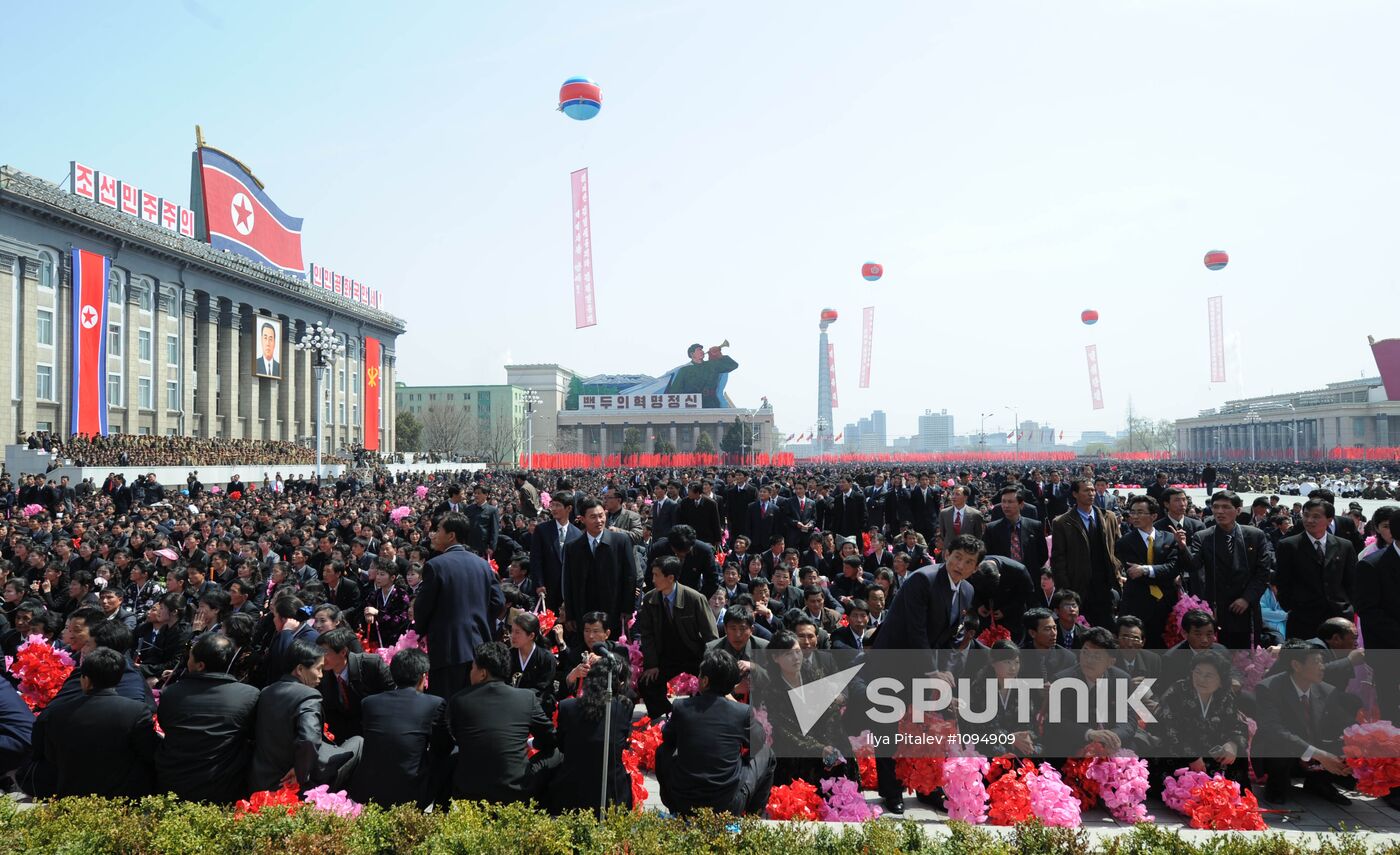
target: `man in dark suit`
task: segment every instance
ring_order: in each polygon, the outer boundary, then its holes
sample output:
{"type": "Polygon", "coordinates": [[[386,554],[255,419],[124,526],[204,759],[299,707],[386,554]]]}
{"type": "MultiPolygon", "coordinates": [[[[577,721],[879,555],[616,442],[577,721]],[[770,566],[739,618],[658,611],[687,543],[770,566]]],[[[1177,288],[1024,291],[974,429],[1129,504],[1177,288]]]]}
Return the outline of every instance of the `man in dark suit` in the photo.
{"type": "MultiPolygon", "coordinates": [[[[1356,613],[1365,629],[1365,639],[1367,648],[1390,651],[1400,650],[1400,551],[1394,542],[1384,548],[1367,556],[1358,563],[1356,574],[1356,613]]],[[[1395,722],[1400,714],[1400,668],[1391,656],[1377,656],[1370,663],[1375,672],[1375,683],[1381,717],[1395,722]]]]}
{"type": "Polygon", "coordinates": [[[999,506],[1003,516],[988,525],[985,534],[985,541],[988,554],[1008,557],[1020,563],[1028,570],[1038,570],[1049,561],[1049,553],[1044,535],[1044,529],[1038,521],[1023,517],[1022,512],[1026,507],[1020,489],[1015,486],[1008,486],[1001,489],[999,506]]]}
{"type": "Polygon", "coordinates": [[[886,526],[897,521],[897,495],[882,473],[876,473],[873,485],[864,490],[867,509],[866,529],[875,528],[882,532],[886,531],[886,526]]]}
{"type": "MultiPolygon", "coordinates": [[[[799,480],[793,484],[793,496],[783,502],[783,527],[778,530],[785,535],[785,541],[799,548],[806,543],[815,526],[816,502],[807,493],[806,484],[799,480]]],[[[762,541],[758,541],[756,548],[762,548],[762,541]]]]}
{"type": "Polygon", "coordinates": [[[676,523],[688,525],[695,531],[697,538],[713,547],[718,547],[722,537],[722,525],[718,506],[714,500],[703,495],[703,486],[698,482],[691,482],[688,487],[688,496],[680,505],[676,514],[676,523]]]}
{"type": "Polygon", "coordinates": [[[35,720],[34,715],[16,688],[7,684],[0,686],[0,778],[19,770],[31,754],[32,746],[32,733],[35,720]]]}
{"type": "Polygon", "coordinates": [[[740,682],[740,670],[733,656],[724,650],[707,651],[700,665],[701,694],[678,701],[662,731],[663,739],[656,753],[656,772],[663,802],[672,813],[685,816],[702,807],[738,815],[761,812],[771,790],[774,759],[770,745],[750,746],[753,718],[751,707],[726,698],[740,682]]]}
{"type": "Polygon", "coordinates": [[[566,545],[564,562],[567,569],[564,597],[567,630],[571,633],[578,632],[577,617],[593,611],[602,611],[609,615],[612,622],[609,627],[614,637],[621,635],[635,608],[636,593],[640,586],[635,554],[631,541],[625,534],[605,530],[606,512],[601,503],[591,497],[582,501],[581,508],[584,525],[584,536],[566,545]]]}
{"type": "MultiPolygon", "coordinates": [[[[959,535],[948,544],[945,564],[908,571],[898,593],[888,608],[872,644],[873,649],[929,651],[929,671],[935,672],[943,670],[943,663],[934,651],[951,650],[964,614],[972,607],[974,591],[968,580],[985,554],[984,543],[970,535],[959,535]]],[[[903,814],[903,786],[895,775],[893,756],[877,758],[878,789],[891,813],[903,814]]]]}
{"type": "Polygon", "coordinates": [[[481,556],[489,558],[494,550],[500,531],[500,512],[496,505],[489,503],[487,487],[483,484],[476,484],[473,489],[473,501],[462,513],[468,524],[469,529],[467,538],[462,541],[462,545],[481,556]]]}
{"type": "Polygon", "coordinates": [[[1164,504],[1164,497],[1166,492],[1169,488],[1168,481],[1168,473],[1159,471],[1155,473],[1155,479],[1154,483],[1146,488],[1147,495],[1152,498],[1160,505],[1164,504]]]}
{"type": "Polygon", "coordinates": [[[758,491],[750,479],[747,471],[732,472],[733,482],[722,491],[721,500],[724,505],[724,512],[731,538],[741,534],[752,536],[748,526],[749,516],[749,507],[758,500],[758,491]]]}
{"type": "Polygon", "coordinates": [[[1014,636],[1018,630],[1022,616],[1026,610],[1036,604],[1036,588],[1029,571],[1022,563],[1005,556],[988,554],[979,564],[978,569],[969,580],[975,589],[974,609],[986,625],[993,621],[1008,628],[1014,636]]]}
{"type": "Polygon", "coordinates": [[[1120,531],[1117,516],[1094,505],[1095,488],[1087,479],[1075,479],[1070,486],[1070,494],[1075,503],[1072,508],[1054,519],[1051,524],[1051,536],[1054,547],[1050,559],[1057,589],[1071,589],[1080,595],[1085,618],[1094,626],[1108,626],[1112,623],[1115,601],[1122,584],[1120,562],[1115,555],[1116,544],[1120,531]]]}
{"type": "Polygon", "coordinates": [[[1161,654],[1143,648],[1147,640],[1143,621],[1135,615],[1125,614],[1119,616],[1115,621],[1115,638],[1118,644],[1118,653],[1116,665],[1128,675],[1131,680],[1158,678],[1162,671],[1161,654]]]}
{"type": "Polygon", "coordinates": [[[652,508],[652,533],[654,538],[665,538],[676,522],[676,516],[679,506],[678,498],[672,497],[671,491],[674,490],[678,497],[679,489],[679,483],[672,481],[666,484],[657,484],[654,490],[654,498],[652,508]]]}
{"type": "MultiPolygon", "coordinates": [[[[1365,548],[1364,536],[1353,519],[1347,514],[1335,517],[1329,521],[1328,531],[1351,542],[1355,554],[1360,554],[1365,548]]],[[[1335,494],[1330,490],[1323,488],[1309,491],[1308,499],[1319,499],[1330,504],[1335,508],[1336,504],[1335,494]]]]}
{"type": "Polygon", "coordinates": [[[421,810],[435,799],[451,750],[451,737],[447,728],[447,700],[425,692],[429,667],[428,655],[414,648],[396,653],[389,666],[396,689],[365,698],[361,711],[365,744],[361,759],[353,774],[347,789],[350,797],[359,803],[374,803],[386,808],[402,803],[416,804],[421,810]]]}
{"type": "Polygon", "coordinates": [[[1074,714],[1072,704],[1062,705],[1060,721],[1047,720],[1043,741],[1045,755],[1060,757],[1083,756],[1082,749],[1087,745],[1102,749],[1110,756],[1131,743],[1137,728],[1131,713],[1119,721],[1116,714],[1127,686],[1128,675],[1114,665],[1117,643],[1112,633],[1104,627],[1095,627],[1085,632],[1075,666],[1055,675],[1051,680],[1072,679],[1087,686],[1089,719],[1082,719],[1074,714]],[[1106,707],[1100,701],[1099,692],[1108,692],[1109,698],[1106,707]],[[1105,707],[1110,713],[1102,718],[1098,715],[1105,707]]]}
{"type": "Polygon", "coordinates": [[[758,490],[758,498],[747,510],[747,533],[752,543],[765,544],[770,542],[774,534],[783,534],[786,527],[785,518],[773,496],[769,485],[763,485],[758,490]]]}
{"type": "Polygon", "coordinates": [[[1115,550],[1127,577],[1118,611],[1120,615],[1132,615],[1142,619],[1146,645],[1158,650],[1164,646],[1162,639],[1166,623],[1178,599],[1177,579],[1180,574],[1178,543],[1173,535],[1156,527],[1157,503],[1151,496],[1137,495],[1132,498],[1128,514],[1133,529],[1118,539],[1115,550]]]}
{"type": "Polygon", "coordinates": [[[938,534],[945,545],[962,535],[969,535],[980,539],[985,535],[986,523],[985,517],[969,503],[969,494],[966,487],[959,485],[952,489],[950,505],[942,509],[939,516],[938,534]]]}
{"type": "Polygon", "coordinates": [[[1188,550],[1192,576],[1191,591],[1207,601],[1220,624],[1220,640],[1228,649],[1249,649],[1260,637],[1263,626],[1260,601],[1274,568],[1274,556],[1267,536],[1257,528],[1235,523],[1243,501],[1233,491],[1223,490],[1212,495],[1211,504],[1215,525],[1198,532],[1188,543],[1184,531],[1177,533],[1179,549],[1188,550]]]}
{"type": "Polygon", "coordinates": [[[325,658],[322,678],[319,688],[322,695],[324,717],[327,725],[338,741],[361,734],[361,711],[363,700],[375,694],[390,691],[395,687],[388,665],[377,654],[355,653],[351,648],[355,640],[353,631],[345,627],[339,627],[317,637],[317,644],[322,648],[325,658]]]}
{"type": "Polygon", "coordinates": [[[926,543],[932,545],[942,500],[942,492],[928,473],[921,473],[918,477],[916,486],[906,486],[911,517],[910,521],[915,531],[922,535],[926,543]]]}
{"type": "Polygon", "coordinates": [[[858,538],[867,528],[867,507],[864,494],[854,486],[850,477],[843,475],[839,482],[840,488],[832,500],[831,512],[827,527],[837,534],[847,537],[858,538]]]}
{"type": "Polygon", "coordinates": [[[337,561],[328,561],[321,570],[322,579],[326,587],[326,602],[339,607],[350,626],[358,627],[363,621],[363,610],[360,606],[361,600],[361,592],[356,580],[359,574],[352,574],[352,579],[346,579],[347,569],[344,563],[337,561]]]}
{"type": "MultiPolygon", "coordinates": [[[[508,685],[510,651],[503,643],[487,642],[475,649],[471,667],[471,686],[451,698],[447,706],[448,729],[460,752],[451,785],[452,797],[501,803],[526,801],[537,795],[544,770],[555,760],[555,728],[544,712],[534,691],[508,685]],[[532,736],[537,754],[527,759],[527,739],[532,736]]],[[[603,506],[595,503],[594,507],[601,515],[603,506]]]]}
{"type": "MultiPolygon", "coordinates": [[[[671,533],[665,538],[654,541],[646,556],[646,565],[651,568],[660,557],[674,556],[682,563],[678,578],[680,584],[699,591],[707,597],[719,587],[720,569],[717,565],[715,551],[707,544],[698,540],[694,531],[687,525],[682,524],[673,527],[671,533]]],[[[652,580],[648,576],[643,587],[649,588],[652,580]]],[[[746,569],[741,567],[741,578],[746,569]]]]}
{"type": "Polygon", "coordinates": [[[462,488],[460,484],[453,484],[448,487],[448,497],[436,506],[432,514],[434,520],[439,519],[447,513],[466,513],[467,503],[462,494],[462,488]]]}
{"type": "Polygon", "coordinates": [[[463,515],[449,513],[440,520],[430,535],[433,549],[438,553],[426,563],[414,606],[415,630],[427,640],[432,668],[429,685],[431,691],[441,697],[450,697],[466,685],[468,665],[476,647],[492,637],[493,622],[505,603],[498,576],[481,556],[468,551],[463,544],[470,535],[471,526],[463,515]]]}
{"type": "Polygon", "coordinates": [[[1044,494],[1045,513],[1043,519],[1052,520],[1068,511],[1074,503],[1070,493],[1069,485],[1063,482],[1061,472],[1057,470],[1051,470],[1049,483],[1045,485],[1044,494]]]}
{"type": "Polygon", "coordinates": [[[1289,639],[1280,652],[1280,659],[1287,661],[1288,671],[1265,679],[1256,688],[1258,728],[1254,753],[1257,768],[1269,775],[1264,799],[1277,803],[1288,801],[1292,790],[1292,778],[1300,773],[1304,778],[1304,790],[1333,804],[1346,805],[1351,801],[1338,791],[1330,776],[1350,776],[1351,772],[1341,750],[1343,728],[1354,721],[1356,702],[1323,681],[1325,653],[1298,639],[1289,639]],[[1300,766],[1312,762],[1321,765],[1321,771],[1307,771],[1300,766]]]}
{"type": "Polygon", "coordinates": [[[296,640],[288,652],[289,670],[261,691],[254,712],[254,747],[248,770],[248,791],[277,790],[290,771],[294,773],[298,785],[304,789],[326,784],[333,790],[343,788],[361,753],[362,738],[350,736],[341,747],[326,741],[320,693],[317,689],[323,674],[324,658],[320,647],[304,640],[296,640]]]}
{"type": "Polygon", "coordinates": [[[636,633],[640,641],[644,669],[638,680],[638,687],[650,716],[656,718],[671,709],[666,690],[667,683],[680,673],[697,673],[706,645],[719,636],[706,596],[678,582],[682,562],[672,555],[655,558],[651,564],[653,589],[644,596],[637,616],[636,633]]]}
{"type": "Polygon", "coordinates": [[[247,796],[246,769],[252,752],[253,716],[259,696],[258,689],[238,681],[228,670],[237,651],[233,642],[223,634],[207,632],[199,636],[189,651],[185,676],[161,692],[158,710],[163,735],[155,760],[158,792],[171,792],[185,800],[227,804],[247,796]]]}
{"type": "Polygon", "coordinates": [[[1355,590],[1356,558],[1351,542],[1327,531],[1335,513],[1332,504],[1320,499],[1309,499],[1303,506],[1303,532],[1280,539],[1276,556],[1276,592],[1280,606],[1288,611],[1286,634],[1288,638],[1310,638],[1324,621],[1332,617],[1353,618],[1352,594],[1355,590]]]}
{"type": "Polygon", "coordinates": [[[530,576],[535,586],[545,591],[547,608],[558,613],[563,600],[564,559],[565,549],[569,543],[583,536],[583,531],[570,522],[573,506],[573,493],[567,492],[552,494],[549,510],[552,518],[536,526],[531,545],[530,576]]]}
{"type": "Polygon", "coordinates": [[[1185,531],[1188,543],[1196,533],[1204,528],[1205,524],[1200,520],[1187,514],[1189,499],[1185,491],[1179,488],[1169,487],[1163,493],[1165,499],[1159,500],[1162,517],[1155,522],[1155,528],[1173,534],[1177,528],[1185,531]]]}

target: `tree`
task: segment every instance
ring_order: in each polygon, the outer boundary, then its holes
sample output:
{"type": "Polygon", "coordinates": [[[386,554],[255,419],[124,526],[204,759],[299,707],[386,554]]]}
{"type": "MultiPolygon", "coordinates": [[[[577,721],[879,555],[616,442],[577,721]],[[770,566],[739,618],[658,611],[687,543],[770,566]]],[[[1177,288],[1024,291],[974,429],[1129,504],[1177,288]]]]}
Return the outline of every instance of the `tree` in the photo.
{"type": "Polygon", "coordinates": [[[715,447],[712,439],[709,433],[705,431],[701,431],[698,436],[695,445],[695,452],[701,454],[711,454],[715,452],[715,447]]]}
{"type": "Polygon", "coordinates": [[[670,442],[669,438],[661,437],[655,441],[654,445],[655,453],[663,455],[673,455],[677,452],[675,446],[670,442]]]}
{"type": "Polygon", "coordinates": [[[557,452],[562,454],[579,452],[579,441],[578,432],[573,427],[558,427],[556,435],[555,447],[557,452]]]}
{"type": "Polygon", "coordinates": [[[396,452],[411,452],[420,450],[420,444],[423,428],[422,424],[409,410],[401,410],[397,413],[395,421],[396,452]]]}
{"type": "Polygon", "coordinates": [[[755,430],[751,424],[746,424],[736,417],[733,426],[727,429],[720,442],[720,448],[725,454],[740,455],[753,451],[755,447],[755,430]]]}
{"type": "Polygon", "coordinates": [[[564,409],[569,410],[577,410],[579,407],[579,398],[583,391],[583,384],[581,379],[575,374],[570,380],[566,396],[564,409]]]}
{"type": "Polygon", "coordinates": [[[635,427],[629,427],[625,429],[623,442],[621,450],[621,455],[625,458],[643,453],[643,437],[640,429],[635,427]]]}
{"type": "Polygon", "coordinates": [[[475,442],[475,432],[472,428],[471,420],[464,408],[452,407],[440,404],[431,404],[424,411],[422,423],[422,444],[423,450],[450,455],[462,452],[475,442]]]}

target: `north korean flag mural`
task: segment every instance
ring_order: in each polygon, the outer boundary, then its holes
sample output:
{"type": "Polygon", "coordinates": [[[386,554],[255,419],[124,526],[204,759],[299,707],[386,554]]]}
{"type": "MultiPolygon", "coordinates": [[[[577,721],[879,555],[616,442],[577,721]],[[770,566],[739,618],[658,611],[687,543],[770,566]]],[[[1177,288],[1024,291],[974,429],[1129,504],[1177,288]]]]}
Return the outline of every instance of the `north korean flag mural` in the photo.
{"type": "Polygon", "coordinates": [[[227,250],[301,278],[305,278],[301,247],[302,219],[288,216],[265,193],[260,182],[235,159],[214,148],[201,147],[195,153],[196,180],[192,183],[193,206],[203,221],[199,232],[214,248],[227,250]]]}
{"type": "Polygon", "coordinates": [[[72,254],[73,320],[71,366],[71,432],[94,435],[108,434],[107,381],[106,320],[107,286],[110,270],[110,259],[102,255],[74,248],[72,254]]]}
{"type": "Polygon", "coordinates": [[[365,341],[365,357],[363,447],[370,451],[377,451],[380,447],[379,441],[382,379],[382,346],[378,339],[366,336],[365,341]]]}

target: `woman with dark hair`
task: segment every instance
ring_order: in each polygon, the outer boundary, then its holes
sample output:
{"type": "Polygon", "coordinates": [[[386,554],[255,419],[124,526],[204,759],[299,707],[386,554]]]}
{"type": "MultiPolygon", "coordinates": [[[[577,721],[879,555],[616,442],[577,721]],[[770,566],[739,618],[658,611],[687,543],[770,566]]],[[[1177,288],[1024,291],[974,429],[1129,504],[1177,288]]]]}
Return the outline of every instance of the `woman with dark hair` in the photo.
{"type": "Polygon", "coordinates": [[[252,641],[258,620],[248,614],[236,613],[229,616],[222,624],[223,633],[232,641],[236,649],[228,672],[240,682],[249,683],[257,662],[252,641]]]}
{"type": "MultiPolygon", "coordinates": [[[[843,738],[840,717],[845,697],[837,697],[811,727],[803,729],[798,723],[792,703],[776,703],[766,706],[776,757],[773,784],[779,787],[800,778],[816,786],[822,779],[843,775],[858,780],[858,766],[846,756],[852,754],[848,739],[843,738]]],[[[765,649],[771,660],[767,668],[750,670],[751,679],[766,684],[754,687],[753,698],[788,698],[789,691],[798,690],[824,676],[815,659],[805,660],[795,633],[786,630],[775,634],[765,649]]]]}
{"type": "Polygon", "coordinates": [[[1154,783],[1160,785],[1161,778],[1183,767],[1212,774],[1219,772],[1247,787],[1247,764],[1244,758],[1248,735],[1247,728],[1238,706],[1238,699],[1231,685],[1231,666],[1219,653],[1208,651],[1196,654],[1192,659],[1188,676],[1167,688],[1160,698],[1155,714],[1157,722],[1152,728],[1164,751],[1171,751],[1176,756],[1157,759],[1152,765],[1154,783]]]}
{"type": "Polygon", "coordinates": [[[511,616],[509,623],[509,644],[513,652],[510,661],[511,672],[510,683],[518,688],[531,689],[537,694],[541,707],[547,715],[552,714],[556,703],[556,676],[558,665],[556,657],[543,646],[539,631],[539,621],[536,615],[526,610],[511,616]]]}
{"type": "Polygon", "coordinates": [[[965,725],[969,731],[982,735],[984,739],[977,746],[979,751],[992,757],[1010,753],[1020,756],[1034,756],[1039,748],[1033,729],[1039,707],[1039,693],[1014,691],[1008,682],[1019,677],[1021,666],[1021,651],[1013,641],[1003,639],[994,642],[987,655],[990,661],[979,672],[970,684],[969,710],[983,713],[994,702],[997,713],[986,723],[965,725]],[[1021,705],[1023,699],[1027,706],[1024,712],[1021,705]]]}
{"type": "Polygon", "coordinates": [[[312,608],[312,624],[318,635],[322,635],[334,629],[343,628],[349,629],[354,637],[350,646],[351,652],[358,653],[364,653],[363,647],[358,636],[348,622],[340,608],[332,604],[323,603],[312,608]]]}
{"type": "Polygon", "coordinates": [[[625,657],[614,654],[593,662],[583,679],[581,696],[564,699],[558,706],[557,744],[565,759],[546,790],[545,803],[552,812],[598,807],[602,774],[602,750],[609,678],[612,682],[611,728],[608,732],[608,805],[622,805],[630,809],[633,805],[630,776],[622,763],[622,752],[628,746],[635,701],[628,689],[630,667],[625,657]]]}
{"type": "Polygon", "coordinates": [[[186,608],[183,595],[176,593],[167,593],[151,606],[147,613],[145,622],[138,626],[135,635],[135,658],[142,676],[153,683],[181,664],[180,658],[185,652],[192,630],[184,619],[186,608]]]}
{"type": "Polygon", "coordinates": [[[379,559],[368,573],[373,586],[364,601],[364,615],[367,639],[380,647],[392,647],[409,626],[410,594],[398,575],[396,564],[391,560],[379,559]]]}

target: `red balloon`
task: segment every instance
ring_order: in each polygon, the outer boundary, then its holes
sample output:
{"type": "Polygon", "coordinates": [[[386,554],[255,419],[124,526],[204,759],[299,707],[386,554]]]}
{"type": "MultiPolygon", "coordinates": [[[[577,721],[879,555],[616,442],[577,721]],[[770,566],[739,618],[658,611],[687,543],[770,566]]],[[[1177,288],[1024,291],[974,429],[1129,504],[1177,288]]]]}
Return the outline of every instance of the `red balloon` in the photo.
{"type": "Polygon", "coordinates": [[[1084,310],[1081,314],[1081,321],[1086,325],[1094,325],[1099,319],[1099,313],[1095,310],[1084,310]]]}

